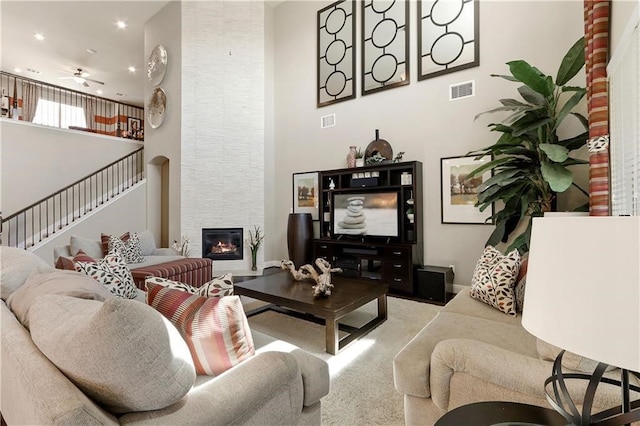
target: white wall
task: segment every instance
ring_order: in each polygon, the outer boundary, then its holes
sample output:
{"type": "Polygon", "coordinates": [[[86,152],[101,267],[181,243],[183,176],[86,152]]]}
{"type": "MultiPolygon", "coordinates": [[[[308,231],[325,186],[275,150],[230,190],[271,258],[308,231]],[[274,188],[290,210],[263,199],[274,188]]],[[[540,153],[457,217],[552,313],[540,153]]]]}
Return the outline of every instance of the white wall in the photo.
{"type": "MultiPolygon", "coordinates": [[[[474,116],[498,105],[497,99],[517,96],[515,84],[489,76],[508,72],[506,61],[524,59],[551,75],[555,75],[561,59],[568,49],[583,33],[582,1],[480,1],[480,67],[417,82],[416,48],[416,2],[411,1],[411,72],[410,85],[362,97],[359,78],[356,99],[317,109],[316,104],[316,11],[327,5],[325,1],[286,1],[275,9],[275,181],[277,186],[273,212],[279,231],[275,245],[281,249],[275,257],[286,257],[286,219],[292,203],[291,190],[291,173],[345,167],[345,158],[350,145],[365,147],[374,137],[374,129],[380,129],[381,137],[389,141],[395,152],[406,151],[404,159],[423,161],[425,263],[433,265],[456,265],[456,283],[468,285],[476,262],[493,227],[484,225],[445,225],[440,223],[440,158],[460,155],[493,143],[497,136],[488,131],[487,124],[500,118],[492,115],[474,122],[474,116]],[[448,85],[475,79],[477,93],[475,97],[449,102],[448,85]],[[321,116],[336,113],[336,127],[320,130],[319,125],[321,116]]],[[[584,72],[577,77],[576,84],[585,85],[584,72]]],[[[360,12],[358,8],[357,22],[359,35],[360,12]]],[[[361,42],[357,43],[357,54],[359,58],[361,42]]],[[[361,74],[358,60],[357,75],[361,74]]]]}
{"type": "MultiPolygon", "coordinates": [[[[265,103],[265,15],[263,2],[218,2],[184,1],[180,4],[173,1],[149,21],[145,29],[145,51],[150,52],[157,43],[164,44],[168,53],[168,71],[160,86],[166,90],[169,104],[165,121],[160,128],[147,131],[145,137],[150,148],[147,152],[148,162],[160,155],[170,160],[170,239],[180,239],[182,235],[189,235],[193,256],[201,256],[201,228],[220,227],[243,227],[246,238],[254,225],[264,228],[265,111],[268,107],[265,103]]],[[[248,269],[250,262],[249,250],[246,246],[243,260],[218,262],[213,266],[217,270],[231,270],[248,269]]],[[[149,194],[150,217],[158,214],[151,209],[156,207],[158,194],[149,194]]],[[[149,174],[150,188],[157,188],[152,181],[155,175],[149,174]]],[[[258,263],[262,263],[264,249],[258,255],[258,263]]],[[[152,88],[146,87],[145,96],[150,96],[152,88]]]]}
{"type": "Polygon", "coordinates": [[[0,119],[0,148],[2,161],[0,175],[1,183],[0,208],[5,218],[21,209],[86,176],[143,146],[141,143],[79,131],[72,131],[32,124],[27,122],[4,119],[0,119]]]}
{"type": "MultiPolygon", "coordinates": [[[[145,62],[154,48],[159,44],[163,45],[167,51],[168,60],[164,78],[159,85],[166,93],[167,103],[165,118],[160,127],[153,129],[147,119],[145,127],[145,158],[148,170],[147,219],[148,226],[158,240],[161,234],[160,211],[161,172],[156,160],[160,157],[169,158],[169,197],[171,201],[169,208],[169,240],[180,239],[181,229],[181,163],[182,103],[182,3],[174,0],[146,22],[144,40],[145,62]]],[[[155,88],[145,80],[144,99],[149,99],[155,88]]],[[[145,115],[149,111],[145,108],[145,115]]]]}
{"type": "Polygon", "coordinates": [[[101,233],[117,235],[121,235],[125,232],[140,232],[146,230],[146,184],[144,180],[135,187],[114,198],[111,202],[95,210],[75,223],[56,233],[32,250],[36,254],[52,265],[54,264],[53,251],[54,247],[69,245],[71,235],[76,235],[91,239],[100,240],[101,233]]]}
{"type": "Polygon", "coordinates": [[[640,7],[640,0],[613,0],[611,5],[610,22],[610,53],[609,57],[611,57],[615,51],[617,46],[620,41],[627,24],[633,17],[633,13],[636,7],[640,7]]]}

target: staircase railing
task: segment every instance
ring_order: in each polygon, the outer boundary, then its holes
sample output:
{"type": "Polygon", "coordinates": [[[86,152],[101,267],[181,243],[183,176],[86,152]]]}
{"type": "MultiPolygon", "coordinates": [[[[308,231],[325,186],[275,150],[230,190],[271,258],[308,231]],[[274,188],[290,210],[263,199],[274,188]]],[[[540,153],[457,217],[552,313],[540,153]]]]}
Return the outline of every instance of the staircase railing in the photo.
{"type": "Polygon", "coordinates": [[[38,201],[6,218],[2,218],[0,230],[2,235],[2,243],[9,246],[27,249],[36,245],[94,210],[141,181],[144,177],[144,147],[139,149],[111,163],[97,171],[38,201]]]}

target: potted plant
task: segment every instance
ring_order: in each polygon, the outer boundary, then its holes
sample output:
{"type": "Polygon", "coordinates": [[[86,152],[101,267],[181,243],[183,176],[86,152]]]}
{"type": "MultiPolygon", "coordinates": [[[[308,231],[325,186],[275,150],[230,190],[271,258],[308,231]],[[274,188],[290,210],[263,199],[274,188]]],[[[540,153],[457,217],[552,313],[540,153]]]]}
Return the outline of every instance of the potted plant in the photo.
{"type": "Polygon", "coordinates": [[[358,147],[355,152],[356,167],[363,167],[364,165],[364,154],[361,149],[362,148],[358,147]]]}
{"type": "Polygon", "coordinates": [[[472,171],[469,177],[478,176],[490,169],[494,175],[480,186],[476,205],[482,211],[501,201],[503,208],[489,217],[495,224],[495,229],[487,241],[488,246],[508,242],[510,236],[522,221],[528,221],[525,231],[513,239],[506,251],[517,249],[522,253],[528,252],[531,229],[531,217],[542,216],[545,211],[551,211],[555,203],[556,194],[563,192],[573,185],[588,196],[588,193],[575,184],[569,166],[589,163],[583,160],[570,157],[570,152],[584,145],[588,137],[588,121],[584,116],[573,111],[586,94],[586,88],[566,85],[584,65],[584,37],[571,47],[562,60],[555,79],[522,60],[507,62],[511,75],[492,75],[509,81],[523,83],[517,90],[522,99],[500,99],[501,106],[481,114],[508,111],[513,113],[500,123],[492,123],[487,126],[501,135],[494,145],[469,153],[478,156],[492,155],[494,159],[472,171]],[[558,128],[569,115],[575,116],[586,130],[576,136],[561,141],[558,136],[558,128]]]}
{"type": "Polygon", "coordinates": [[[256,272],[257,268],[257,253],[264,239],[264,234],[259,226],[254,225],[254,229],[249,231],[249,245],[251,253],[251,270],[256,272]]]}
{"type": "Polygon", "coordinates": [[[410,223],[413,223],[414,221],[414,213],[413,208],[408,208],[406,212],[406,215],[410,223]]]}

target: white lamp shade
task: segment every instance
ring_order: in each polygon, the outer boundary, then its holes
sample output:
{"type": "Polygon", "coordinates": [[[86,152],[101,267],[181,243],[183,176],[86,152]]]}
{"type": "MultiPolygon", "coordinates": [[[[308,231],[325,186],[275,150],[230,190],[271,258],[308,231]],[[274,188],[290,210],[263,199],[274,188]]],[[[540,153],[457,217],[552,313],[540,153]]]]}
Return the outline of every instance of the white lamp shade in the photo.
{"type": "Polygon", "coordinates": [[[533,335],[556,346],[597,361],[640,373],[640,217],[545,217],[533,218],[522,325],[533,335]]]}

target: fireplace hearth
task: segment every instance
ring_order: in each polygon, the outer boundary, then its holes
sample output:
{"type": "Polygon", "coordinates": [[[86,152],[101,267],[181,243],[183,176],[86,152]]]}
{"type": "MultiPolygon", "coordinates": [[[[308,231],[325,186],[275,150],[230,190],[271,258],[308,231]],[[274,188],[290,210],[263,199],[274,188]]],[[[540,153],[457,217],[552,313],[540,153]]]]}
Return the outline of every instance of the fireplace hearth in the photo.
{"type": "Polygon", "coordinates": [[[202,228],[202,257],[214,260],[239,260],[243,259],[243,228],[202,228]]]}

